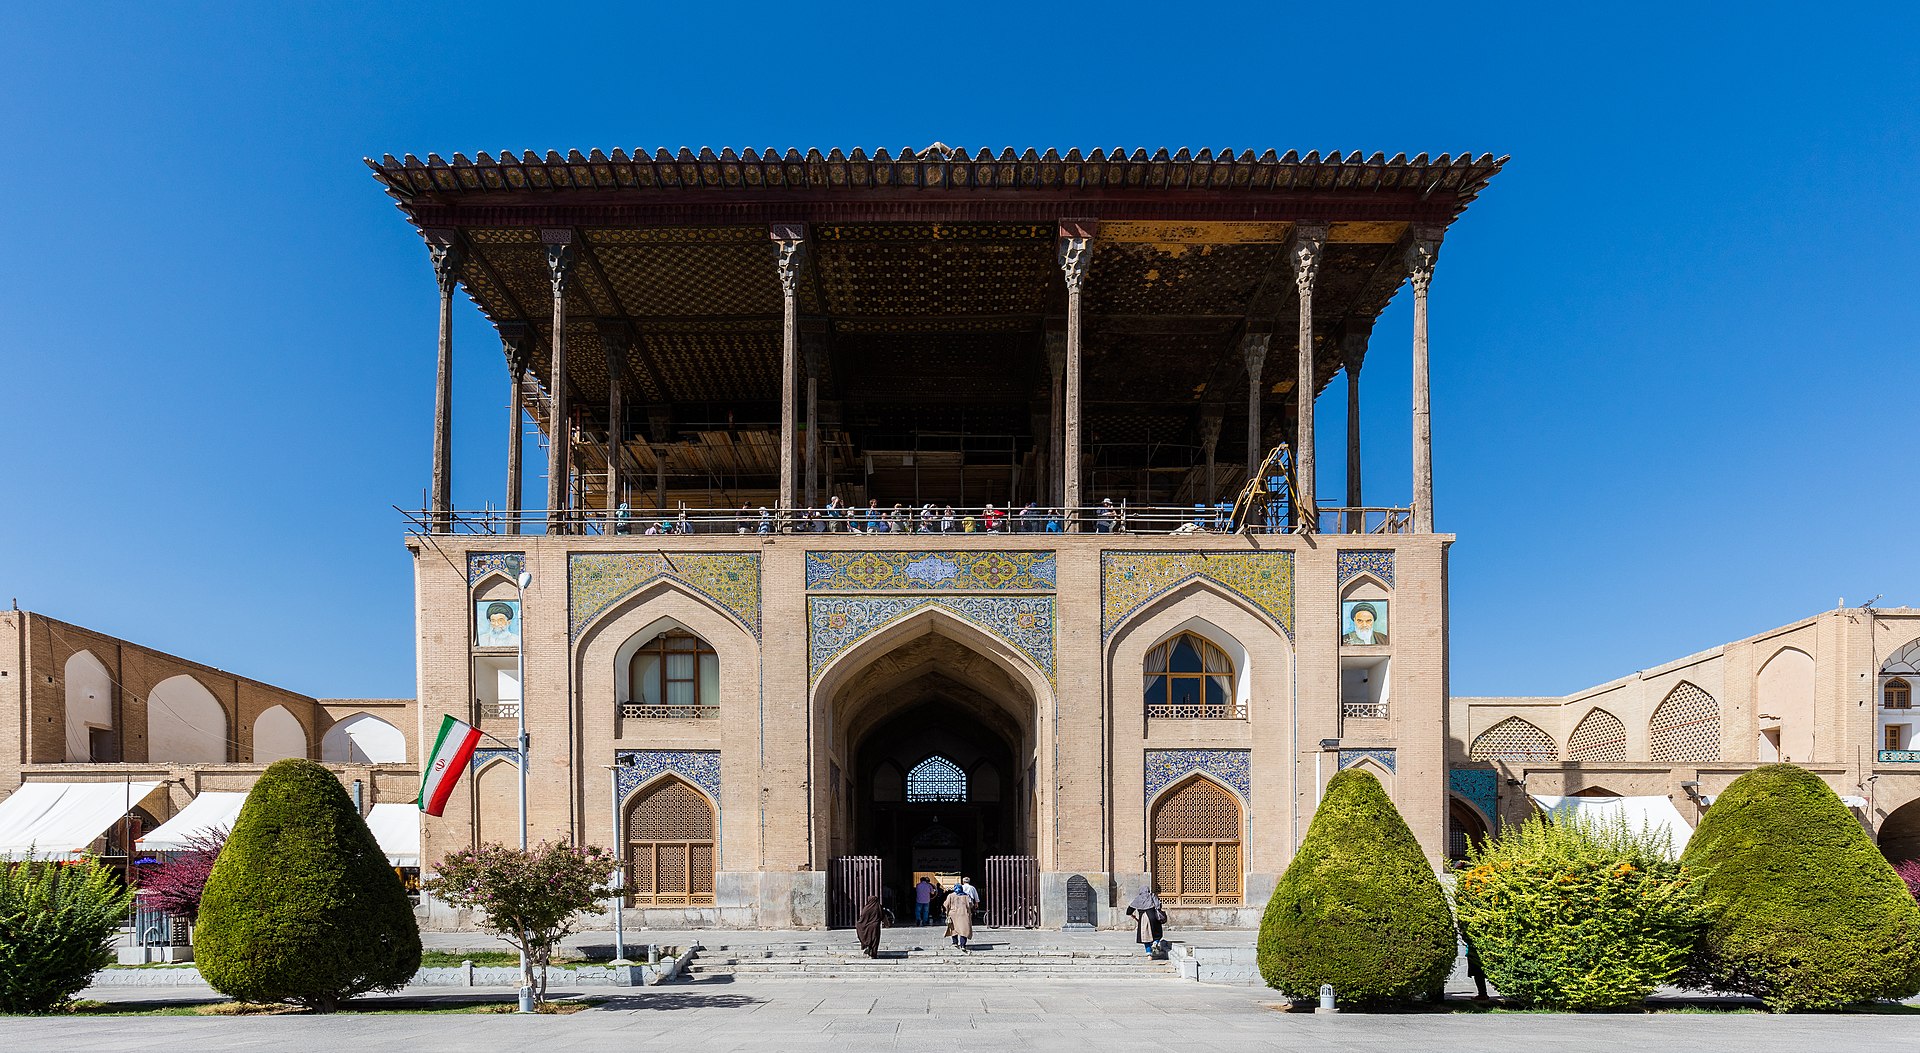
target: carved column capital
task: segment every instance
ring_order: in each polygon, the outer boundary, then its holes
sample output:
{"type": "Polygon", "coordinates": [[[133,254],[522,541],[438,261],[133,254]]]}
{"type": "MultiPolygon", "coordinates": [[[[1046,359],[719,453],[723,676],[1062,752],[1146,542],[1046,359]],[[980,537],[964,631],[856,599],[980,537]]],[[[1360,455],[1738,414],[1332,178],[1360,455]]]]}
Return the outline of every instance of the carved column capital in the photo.
{"type": "Polygon", "coordinates": [[[1064,372],[1067,357],[1066,334],[1063,330],[1050,330],[1045,333],[1045,349],[1052,378],[1059,379],[1064,372]]]}
{"type": "Polygon", "coordinates": [[[809,379],[817,381],[823,376],[827,357],[827,333],[804,330],[799,334],[801,362],[804,374],[809,379]]]}
{"type": "Polygon", "coordinates": [[[1058,256],[1069,294],[1078,295],[1082,290],[1090,261],[1091,237],[1083,235],[1060,237],[1058,256]]]}
{"type": "Polygon", "coordinates": [[[1352,317],[1344,323],[1341,334],[1341,348],[1344,368],[1351,374],[1360,373],[1369,344],[1371,331],[1374,325],[1375,319],[1367,317],[1352,317]]]}
{"type": "Polygon", "coordinates": [[[1300,224],[1296,226],[1288,246],[1288,257],[1293,269],[1297,288],[1303,297],[1310,293],[1316,279],[1328,231],[1325,225],[1300,224]]]}
{"type": "Polygon", "coordinates": [[[1212,457],[1217,447],[1223,424],[1223,410],[1219,407],[1209,407],[1203,412],[1200,422],[1199,432],[1201,444],[1208,457],[1212,457]]]}
{"type": "Polygon", "coordinates": [[[531,328],[524,323],[516,322],[500,323],[497,327],[512,377],[516,380],[525,372],[530,358],[530,352],[527,344],[531,328]]]}
{"type": "Polygon", "coordinates": [[[1416,238],[1408,247],[1406,261],[1410,281],[1417,293],[1423,296],[1427,294],[1432,278],[1440,243],[1437,238],[1416,238]]]}
{"type": "Polygon", "coordinates": [[[797,285],[805,256],[806,232],[803,224],[777,223],[771,225],[769,229],[771,239],[776,243],[778,251],[777,265],[783,296],[790,298],[796,294],[797,285]]]}
{"type": "Polygon", "coordinates": [[[455,231],[443,229],[432,229],[425,232],[430,259],[438,285],[443,296],[450,295],[455,284],[459,281],[461,268],[464,263],[464,253],[455,231]]]}
{"type": "Polygon", "coordinates": [[[633,336],[631,328],[623,321],[602,319],[596,323],[595,328],[609,365],[610,376],[617,377],[619,369],[624,366],[627,351],[631,347],[633,336]]]}
{"type": "Polygon", "coordinates": [[[1241,345],[1242,357],[1249,376],[1257,382],[1262,370],[1271,343],[1271,333],[1251,332],[1243,335],[1241,345]]]}
{"type": "Polygon", "coordinates": [[[567,229],[542,229],[541,234],[546,253],[553,295],[557,298],[563,296],[573,257],[571,250],[572,231],[567,229]]]}

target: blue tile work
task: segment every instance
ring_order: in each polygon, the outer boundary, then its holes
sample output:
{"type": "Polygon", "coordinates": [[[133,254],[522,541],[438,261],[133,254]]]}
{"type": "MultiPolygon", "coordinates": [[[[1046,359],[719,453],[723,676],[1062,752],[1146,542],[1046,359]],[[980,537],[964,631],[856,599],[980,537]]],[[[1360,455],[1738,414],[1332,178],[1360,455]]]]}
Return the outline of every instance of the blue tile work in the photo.
{"type": "Polygon", "coordinates": [[[617,792],[623,802],[638,788],[665,772],[672,772],[703,791],[708,796],[718,813],[720,798],[720,752],[716,750],[617,750],[616,754],[617,792]]]}
{"type": "Polygon", "coordinates": [[[757,639],[760,635],[761,585],[758,553],[677,553],[643,552],[614,554],[571,554],[569,560],[570,636],[576,639],[587,624],[625,597],[662,578],[673,580],[709,599],[740,622],[757,639]]]}
{"type": "Polygon", "coordinates": [[[1006,642],[1032,659],[1052,684],[1055,676],[1055,599],[1051,596],[882,596],[814,596],[808,598],[810,682],[816,684],[823,670],[836,658],[883,627],[924,608],[940,608],[1006,642]]]}
{"type": "Polygon", "coordinates": [[[498,573],[516,581],[523,568],[523,552],[468,552],[467,562],[470,586],[489,574],[498,573]]]}
{"type": "Polygon", "coordinates": [[[1057,568],[1053,551],[995,551],[809,551],[806,558],[806,588],[811,591],[1053,591],[1057,586],[1057,568]]]}
{"type": "Polygon", "coordinates": [[[1134,552],[1112,551],[1102,555],[1102,639],[1109,637],[1126,619],[1161,595],[1191,580],[1203,578],[1247,599],[1269,616],[1291,640],[1294,621],[1294,565],[1292,552],[1217,553],[1183,552],[1134,552]]]}
{"type": "Polygon", "coordinates": [[[1338,769],[1344,770],[1366,759],[1372,759],[1390,773],[1396,773],[1396,750],[1392,748],[1359,748],[1357,749],[1340,749],[1338,755],[1338,769]]]}
{"type": "Polygon", "coordinates": [[[470,770],[475,771],[496,759],[505,759],[509,764],[518,764],[518,750],[509,748],[485,748],[475,750],[470,760],[470,770]]]}
{"type": "Polygon", "coordinates": [[[1493,770],[1481,769],[1454,768],[1449,770],[1449,790],[1479,808],[1483,815],[1490,819],[1496,815],[1496,798],[1497,776],[1493,770]]]}
{"type": "Polygon", "coordinates": [[[1175,749],[1171,750],[1148,750],[1145,755],[1145,801],[1150,803],[1156,795],[1169,786],[1194,772],[1205,773],[1236,792],[1244,803],[1251,804],[1250,751],[1230,749],[1175,749]]]}
{"type": "Polygon", "coordinates": [[[1344,587],[1349,581],[1363,573],[1370,574],[1378,578],[1389,588],[1394,588],[1394,560],[1395,554],[1393,550],[1357,550],[1337,552],[1337,567],[1338,585],[1344,587]]]}

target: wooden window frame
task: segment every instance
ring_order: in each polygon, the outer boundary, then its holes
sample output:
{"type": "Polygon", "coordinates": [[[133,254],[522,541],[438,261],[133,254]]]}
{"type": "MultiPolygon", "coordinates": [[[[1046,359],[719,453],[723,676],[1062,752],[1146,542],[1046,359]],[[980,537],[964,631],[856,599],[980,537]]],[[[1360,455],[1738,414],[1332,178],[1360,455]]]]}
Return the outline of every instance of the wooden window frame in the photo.
{"type": "Polygon", "coordinates": [[[1143,702],[1149,718],[1168,719],[1245,719],[1246,712],[1238,697],[1238,670],[1230,654],[1222,647],[1204,636],[1190,630],[1183,630],[1149,648],[1143,659],[1143,702]],[[1199,672],[1172,671],[1172,655],[1182,641],[1190,641],[1202,660],[1199,672]],[[1224,703],[1217,705],[1206,702],[1208,680],[1224,677],[1224,703]],[[1179,685],[1184,681],[1193,681],[1199,703],[1184,704],[1173,701],[1178,697],[1179,685]],[[1157,703],[1150,701],[1156,682],[1165,680],[1167,702],[1157,703]],[[1210,656],[1216,656],[1223,670],[1208,671],[1210,656]],[[1158,669],[1154,669],[1156,655],[1165,654],[1158,669]]]}
{"type": "Polygon", "coordinates": [[[719,716],[718,698],[704,695],[701,677],[702,660],[711,655],[718,662],[716,650],[701,637],[681,629],[671,629],[661,633],[635,650],[628,660],[627,699],[620,701],[619,714],[626,719],[713,719],[719,716]],[[669,674],[669,655],[692,655],[692,676],[676,677],[669,674]],[[672,696],[671,687],[677,684],[691,684],[693,704],[673,704],[668,701],[672,696]],[[656,683],[658,703],[647,703],[641,681],[650,675],[656,683]],[[649,675],[641,672],[642,661],[649,656],[654,657],[654,670],[649,675]]]}

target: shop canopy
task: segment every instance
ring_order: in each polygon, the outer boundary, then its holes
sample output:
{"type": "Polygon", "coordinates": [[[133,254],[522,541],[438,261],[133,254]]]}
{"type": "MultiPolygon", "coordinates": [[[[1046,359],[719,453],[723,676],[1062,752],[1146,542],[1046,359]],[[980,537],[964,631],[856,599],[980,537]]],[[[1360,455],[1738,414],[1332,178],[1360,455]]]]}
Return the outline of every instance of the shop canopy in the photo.
{"type": "Polygon", "coordinates": [[[1675,859],[1691,837],[1692,829],[1670,799],[1664,796],[1606,797],[1531,795],[1537,806],[1556,819],[1575,815],[1602,823],[1612,823],[1623,819],[1628,830],[1658,833],[1668,836],[1668,856],[1675,859]]]}
{"type": "Polygon", "coordinates": [[[172,818],[136,842],[136,848],[142,852],[176,852],[188,850],[190,842],[207,836],[218,830],[231,832],[247,796],[246,792],[202,791],[172,818]]]}
{"type": "Polygon", "coordinates": [[[365,820],[389,861],[394,866],[414,867],[420,865],[420,814],[416,804],[410,803],[383,803],[373,805],[365,820]]]}
{"type": "Polygon", "coordinates": [[[161,783],[154,781],[102,783],[25,783],[0,803],[0,860],[19,860],[31,858],[63,860],[76,859],[161,783]]]}

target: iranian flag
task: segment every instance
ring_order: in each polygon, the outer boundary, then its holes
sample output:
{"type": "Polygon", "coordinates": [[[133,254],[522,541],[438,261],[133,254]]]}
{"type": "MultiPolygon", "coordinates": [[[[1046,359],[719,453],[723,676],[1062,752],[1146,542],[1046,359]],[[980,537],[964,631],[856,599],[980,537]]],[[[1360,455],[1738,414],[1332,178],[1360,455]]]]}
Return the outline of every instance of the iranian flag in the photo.
{"type": "Polygon", "coordinates": [[[460,775],[467,767],[481,736],[478,729],[448,714],[444,719],[431,752],[427,759],[417,803],[421,810],[432,816],[440,816],[460,775]]]}

